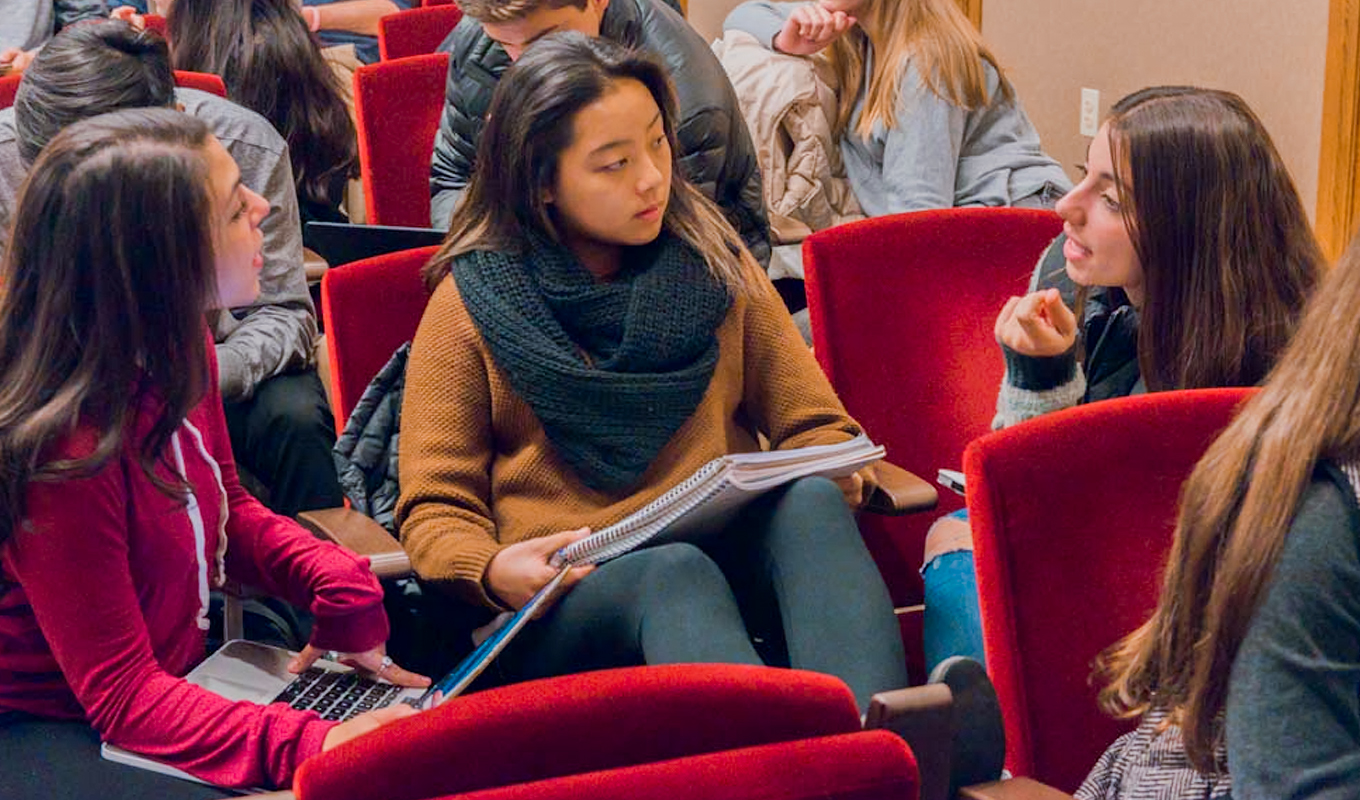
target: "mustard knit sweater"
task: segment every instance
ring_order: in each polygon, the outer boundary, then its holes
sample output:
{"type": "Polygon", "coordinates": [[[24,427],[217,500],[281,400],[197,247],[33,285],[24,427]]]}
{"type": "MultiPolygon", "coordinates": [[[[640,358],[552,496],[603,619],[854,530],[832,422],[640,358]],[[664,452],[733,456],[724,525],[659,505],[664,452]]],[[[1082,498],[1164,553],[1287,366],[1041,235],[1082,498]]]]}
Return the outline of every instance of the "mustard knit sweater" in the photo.
{"type": "Polygon", "coordinates": [[[501,607],[485,590],[482,576],[500,548],[524,540],[582,527],[599,530],[645,505],[710,460],[724,454],[758,450],[757,433],[763,434],[774,449],[834,443],[854,437],[861,429],[847,413],[798,334],[781,301],[768,282],[757,281],[751,297],[737,297],[717,332],[720,354],[711,382],[696,410],[658,454],[635,491],[611,496],[585,486],[556,455],[529,405],[517,395],[491,357],[451,278],[446,277],[431,297],[411,349],[402,411],[399,456],[400,497],[395,515],[402,541],[419,576],[444,586],[469,601],[495,609],[501,607]]]}

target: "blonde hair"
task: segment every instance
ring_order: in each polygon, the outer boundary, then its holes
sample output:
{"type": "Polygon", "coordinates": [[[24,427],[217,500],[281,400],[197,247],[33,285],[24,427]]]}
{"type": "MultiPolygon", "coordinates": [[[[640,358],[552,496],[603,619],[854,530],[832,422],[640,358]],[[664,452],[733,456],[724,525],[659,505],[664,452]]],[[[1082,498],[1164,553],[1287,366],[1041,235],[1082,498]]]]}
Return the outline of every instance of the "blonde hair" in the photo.
{"type": "Polygon", "coordinates": [[[841,91],[835,129],[838,136],[848,133],[856,104],[864,88],[869,51],[873,52],[874,68],[868,83],[863,111],[854,132],[867,139],[877,122],[888,128],[898,127],[896,110],[907,59],[912,60],[927,89],[937,96],[969,111],[989,103],[985,62],[991,64],[998,74],[1001,95],[1009,101],[1015,95],[998,62],[973,25],[952,0],[869,0],[859,19],[859,25],[834,41],[826,52],[841,91]]]}

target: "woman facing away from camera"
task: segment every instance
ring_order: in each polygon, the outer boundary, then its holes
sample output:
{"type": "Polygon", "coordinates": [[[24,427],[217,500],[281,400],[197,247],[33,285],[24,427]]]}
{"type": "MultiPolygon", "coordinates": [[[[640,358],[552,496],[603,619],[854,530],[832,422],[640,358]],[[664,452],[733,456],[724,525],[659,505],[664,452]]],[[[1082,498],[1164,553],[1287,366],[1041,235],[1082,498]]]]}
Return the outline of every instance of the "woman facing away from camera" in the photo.
{"type": "MultiPolygon", "coordinates": [[[[1138,91],[1118,101],[1090,145],[1083,180],[1056,205],[1065,231],[1040,260],[1029,295],[1008,300],[998,317],[995,332],[1007,364],[993,427],[1005,427],[1056,409],[1149,391],[1255,385],[1264,379],[1292,334],[1325,264],[1294,185],[1263,124],[1238,96],[1224,91],[1186,87],[1157,87],[1138,91]],[[1074,285],[1081,289],[1075,311],[1067,305],[1074,285]]],[[[971,533],[962,514],[939,519],[927,537],[923,574],[926,589],[925,646],[928,665],[955,654],[983,659],[971,533]]]]}
{"type": "Polygon", "coordinates": [[[262,222],[269,204],[241,183],[238,167],[201,121],[170,108],[120,111],[73,124],[53,139],[38,157],[22,189],[0,289],[0,632],[0,748],[6,756],[0,794],[18,797],[218,797],[219,791],[100,760],[99,739],[144,754],[223,787],[287,786],[299,762],[410,711],[385,709],[339,724],[277,704],[233,703],[182,679],[204,657],[209,591],[229,579],[285,598],[316,616],[310,642],[289,668],[299,672],[330,648],[357,668],[407,686],[429,685],[385,658],[386,621],[380,588],[364,560],[316,539],[292,521],[269,511],[243,491],[236,477],[204,314],[211,308],[246,305],[258,291],[262,222]]]}
{"type": "Polygon", "coordinates": [[[358,175],[357,136],[337,75],[327,63],[292,0],[175,0],[167,19],[167,36],[175,69],[220,74],[226,85],[229,99],[266,117],[287,142],[302,221],[345,221],[341,208],[348,179],[358,175]]]}
{"type": "MultiPolygon", "coordinates": [[[[777,295],[722,214],[676,171],[673,94],[665,73],[654,61],[607,41],[561,33],[534,44],[505,74],[496,91],[467,197],[453,218],[449,238],[426,272],[434,292],[410,352],[402,419],[398,525],[414,566],[423,578],[490,612],[521,606],[556,573],[549,561],[557,549],[646,505],[718,455],[759,450],[758,434],[774,449],[841,442],[859,433],[801,341],[777,295]]],[[[758,499],[721,533],[703,541],[647,547],[570,576],[570,589],[543,618],[524,629],[498,661],[504,677],[516,679],[636,663],[713,662],[782,664],[829,673],[846,680],[863,707],[872,693],[907,683],[902,645],[885,587],[861,540],[852,513],[867,486],[856,474],[837,484],[818,478],[801,480],[758,499]]]]}
{"type": "Polygon", "coordinates": [[[1220,796],[1229,789],[1236,800],[1316,800],[1360,797],[1360,470],[1360,317],[1360,250],[1354,244],[1318,289],[1296,334],[1267,381],[1201,459],[1181,493],[1181,508],[1158,607],[1148,622],[1104,655],[1102,705],[1113,715],[1142,718],[1142,724],[1108,752],[1079,795],[1086,798],[1145,796],[1118,790],[1149,763],[1174,764],[1171,753],[1200,773],[1198,797],[1220,796]]]}
{"type": "Polygon", "coordinates": [[[863,209],[870,217],[923,209],[968,206],[1050,207],[1072,185],[1060,165],[1042,151],[1038,135],[995,58],[954,0],[817,0],[805,4],[751,0],[737,7],[727,18],[723,28],[744,31],[775,51],[799,56],[825,56],[830,62],[838,87],[839,107],[834,126],[850,183],[863,209]]]}

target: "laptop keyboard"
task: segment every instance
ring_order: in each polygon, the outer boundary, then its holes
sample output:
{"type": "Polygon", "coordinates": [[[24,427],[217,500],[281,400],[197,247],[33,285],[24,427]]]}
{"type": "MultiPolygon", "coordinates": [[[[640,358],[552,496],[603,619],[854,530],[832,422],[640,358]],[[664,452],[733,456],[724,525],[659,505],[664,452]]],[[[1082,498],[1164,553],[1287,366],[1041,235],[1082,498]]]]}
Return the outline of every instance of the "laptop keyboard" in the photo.
{"type": "Polygon", "coordinates": [[[353,672],[339,672],[312,667],[298,675],[272,702],[284,702],[296,709],[317,711],[325,720],[343,721],[370,710],[390,705],[397,699],[402,687],[365,678],[353,672]]]}

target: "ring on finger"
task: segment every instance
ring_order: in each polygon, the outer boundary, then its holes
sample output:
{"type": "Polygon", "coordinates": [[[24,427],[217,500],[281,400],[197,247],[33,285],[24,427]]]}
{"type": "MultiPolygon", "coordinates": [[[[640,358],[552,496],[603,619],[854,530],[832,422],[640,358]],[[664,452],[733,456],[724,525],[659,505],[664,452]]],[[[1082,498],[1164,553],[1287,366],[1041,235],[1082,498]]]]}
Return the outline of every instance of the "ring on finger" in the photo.
{"type": "Polygon", "coordinates": [[[380,677],[382,677],[385,671],[394,664],[390,656],[384,655],[375,674],[380,677]]]}

